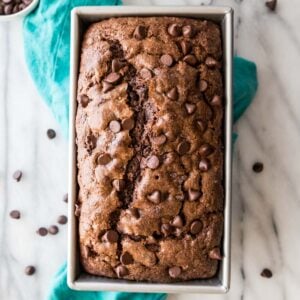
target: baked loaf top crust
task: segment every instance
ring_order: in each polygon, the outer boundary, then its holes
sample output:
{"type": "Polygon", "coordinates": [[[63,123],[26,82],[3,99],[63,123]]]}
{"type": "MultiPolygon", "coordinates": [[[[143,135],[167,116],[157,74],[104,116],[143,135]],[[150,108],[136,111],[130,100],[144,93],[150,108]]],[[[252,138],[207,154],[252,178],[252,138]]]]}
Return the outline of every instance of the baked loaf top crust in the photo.
{"type": "Polygon", "coordinates": [[[222,135],[223,104],[221,35],[219,26],[210,21],[171,17],[127,18],[113,18],[93,24],[88,29],[83,38],[78,88],[78,107],[76,120],[79,194],[76,213],[79,217],[79,228],[81,259],[84,269],[91,274],[135,280],[143,280],[157,282],[168,282],[213,277],[217,271],[223,227],[223,158],[222,135]]]}

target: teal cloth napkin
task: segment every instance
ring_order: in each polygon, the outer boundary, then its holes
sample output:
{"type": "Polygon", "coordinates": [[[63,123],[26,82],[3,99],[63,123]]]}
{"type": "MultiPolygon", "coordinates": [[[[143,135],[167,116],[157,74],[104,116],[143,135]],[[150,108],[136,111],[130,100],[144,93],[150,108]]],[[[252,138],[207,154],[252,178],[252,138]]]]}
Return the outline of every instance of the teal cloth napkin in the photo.
{"type": "MultiPolygon", "coordinates": [[[[120,5],[122,1],[116,0],[61,0],[57,1],[49,0],[41,0],[37,9],[25,19],[23,28],[25,55],[29,70],[38,90],[52,111],[66,136],[68,131],[69,86],[69,60],[70,38],[70,12],[73,7],[85,5],[120,5]]],[[[114,292],[86,292],[74,291],[68,288],[66,277],[67,279],[66,262],[59,270],[55,276],[47,299],[50,300],[162,300],[166,298],[166,294],[152,294],[136,293],[114,292]]],[[[254,63],[239,57],[234,57],[234,121],[237,121],[250,104],[254,97],[258,86],[256,67],[254,63]]]]}

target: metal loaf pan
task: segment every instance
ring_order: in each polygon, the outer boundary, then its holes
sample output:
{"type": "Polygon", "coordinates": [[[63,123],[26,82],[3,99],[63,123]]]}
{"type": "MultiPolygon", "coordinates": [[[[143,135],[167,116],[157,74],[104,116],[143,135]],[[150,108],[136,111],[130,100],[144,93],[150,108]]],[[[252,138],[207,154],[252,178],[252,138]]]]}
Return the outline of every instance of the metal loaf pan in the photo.
{"type": "Polygon", "coordinates": [[[124,6],[120,7],[114,6],[101,6],[99,7],[79,7],[72,10],[71,27],[70,98],[69,149],[69,205],[68,214],[69,218],[68,237],[68,284],[71,289],[96,291],[100,290],[136,292],[194,293],[225,293],[229,290],[230,280],[231,201],[231,184],[232,160],[231,156],[232,144],[232,70],[233,36],[233,10],[228,7],[222,7],[186,6],[182,7],[176,6],[169,7],[161,6],[157,7],[153,6],[124,6]],[[119,17],[123,16],[178,16],[212,20],[220,24],[222,29],[224,69],[225,106],[224,127],[224,143],[225,155],[224,178],[225,201],[224,218],[224,229],[222,247],[224,257],[220,264],[219,270],[216,277],[208,280],[195,280],[184,282],[166,284],[130,281],[93,276],[84,272],[80,265],[78,243],[78,223],[74,211],[78,188],[77,183],[75,118],[77,106],[76,100],[78,75],[81,47],[81,40],[85,29],[89,23],[112,17],[119,17]]]}

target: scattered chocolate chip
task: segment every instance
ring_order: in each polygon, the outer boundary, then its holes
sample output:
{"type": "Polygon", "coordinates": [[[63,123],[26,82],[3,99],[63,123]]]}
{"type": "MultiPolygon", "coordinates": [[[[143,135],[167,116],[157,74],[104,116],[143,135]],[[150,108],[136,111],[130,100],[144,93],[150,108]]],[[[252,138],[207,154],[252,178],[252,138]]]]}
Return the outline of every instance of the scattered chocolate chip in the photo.
{"type": "Polygon", "coordinates": [[[140,214],[138,209],[136,208],[130,208],[129,211],[132,216],[137,219],[140,217],[140,214]]]}
{"type": "Polygon", "coordinates": [[[169,224],[162,224],[161,227],[161,231],[164,236],[168,236],[168,235],[172,234],[173,230],[174,230],[173,226],[172,226],[169,224]]]}
{"type": "Polygon", "coordinates": [[[121,77],[121,75],[115,72],[113,72],[109,74],[104,80],[106,82],[110,84],[116,84],[120,81],[121,77]]]}
{"type": "Polygon", "coordinates": [[[148,195],[147,198],[150,201],[155,204],[159,204],[161,200],[161,195],[160,191],[156,190],[155,191],[148,195]]]}
{"type": "Polygon", "coordinates": [[[5,15],[12,14],[13,10],[13,4],[9,3],[11,4],[4,5],[4,13],[5,15]]]}
{"type": "Polygon", "coordinates": [[[125,187],[125,180],[121,179],[116,179],[114,180],[113,180],[112,184],[114,188],[118,191],[122,191],[125,187]]]}
{"type": "Polygon", "coordinates": [[[59,228],[55,225],[51,225],[48,229],[48,232],[53,235],[55,235],[59,232],[59,228]]]}
{"type": "Polygon", "coordinates": [[[265,3],[266,7],[272,11],[275,11],[277,6],[277,0],[269,0],[271,1],[266,1],[265,3]]]}
{"type": "Polygon", "coordinates": [[[79,101],[83,108],[87,107],[87,106],[89,103],[89,99],[87,95],[82,95],[79,97],[79,101]]]}
{"type": "Polygon", "coordinates": [[[46,236],[48,234],[48,230],[44,227],[41,227],[35,232],[41,236],[46,236]]]}
{"type": "Polygon", "coordinates": [[[172,88],[167,94],[167,97],[172,100],[174,100],[174,101],[178,99],[179,96],[178,91],[176,87],[172,88]]]}
{"type": "Polygon", "coordinates": [[[64,194],[64,195],[62,200],[66,203],[68,203],[68,193],[64,194]]]}
{"type": "Polygon", "coordinates": [[[99,155],[97,159],[97,163],[100,165],[105,165],[109,163],[112,159],[110,155],[106,153],[99,155]]]}
{"type": "Polygon", "coordinates": [[[171,24],[168,28],[168,32],[171,36],[176,37],[180,36],[182,32],[181,27],[177,24],[171,24]]]}
{"type": "Polygon", "coordinates": [[[104,81],[103,84],[103,92],[105,93],[113,89],[115,87],[113,85],[109,83],[104,81]]]}
{"type": "Polygon", "coordinates": [[[147,35],[147,28],[145,26],[139,25],[135,28],[133,35],[133,36],[135,39],[140,40],[144,39],[147,35]]]}
{"type": "Polygon", "coordinates": [[[163,134],[160,135],[155,137],[151,137],[153,138],[151,139],[153,143],[157,145],[161,145],[165,143],[167,139],[167,137],[163,134]]]}
{"type": "Polygon", "coordinates": [[[185,103],[185,107],[188,114],[192,114],[194,113],[196,109],[196,105],[192,103],[185,103]]]}
{"type": "Polygon", "coordinates": [[[121,126],[120,122],[116,120],[112,120],[111,122],[110,120],[109,126],[110,130],[115,133],[116,133],[120,132],[121,128],[121,126]]]}
{"type": "Polygon", "coordinates": [[[183,41],[180,42],[180,44],[183,55],[188,55],[186,54],[190,53],[191,49],[192,49],[192,45],[188,42],[183,40],[183,41]]]}
{"type": "Polygon", "coordinates": [[[169,268],[168,272],[170,277],[173,278],[178,278],[180,276],[181,272],[181,268],[177,266],[176,266],[169,268]]]}
{"type": "Polygon", "coordinates": [[[202,120],[197,120],[196,123],[197,121],[197,125],[201,132],[202,134],[204,132],[207,126],[205,122],[202,120]]]}
{"type": "Polygon", "coordinates": [[[47,135],[49,139],[52,139],[56,137],[56,132],[52,129],[48,129],[47,131],[47,135]]]}
{"type": "Polygon", "coordinates": [[[254,172],[258,173],[262,172],[264,167],[263,163],[259,162],[258,162],[254,163],[254,164],[252,168],[254,172]]]}
{"type": "Polygon", "coordinates": [[[218,61],[216,60],[212,57],[207,57],[205,61],[205,64],[209,67],[216,67],[218,65],[218,61]]]}
{"type": "Polygon", "coordinates": [[[103,238],[106,242],[111,243],[115,243],[117,242],[119,238],[119,234],[114,230],[109,230],[104,234],[103,238]]]}
{"type": "Polygon", "coordinates": [[[208,156],[214,152],[214,148],[209,144],[204,144],[200,146],[199,151],[200,155],[205,157],[208,156]]]}
{"type": "Polygon", "coordinates": [[[188,192],[189,200],[191,201],[195,201],[199,199],[202,195],[202,192],[198,190],[189,189],[188,192]]]}
{"type": "Polygon", "coordinates": [[[33,266],[27,266],[24,271],[25,271],[25,274],[29,276],[33,275],[36,271],[36,268],[33,266]]]}
{"type": "Polygon", "coordinates": [[[149,69],[145,68],[143,68],[142,70],[141,68],[140,74],[143,79],[148,80],[152,78],[152,73],[149,69]]]}
{"type": "Polygon", "coordinates": [[[68,220],[66,216],[64,215],[62,215],[58,217],[57,222],[62,225],[66,224],[68,220]]]}
{"type": "Polygon", "coordinates": [[[22,171],[18,170],[14,172],[13,175],[13,179],[14,179],[18,182],[21,180],[22,176],[22,171]]]}
{"type": "Polygon", "coordinates": [[[124,266],[120,265],[116,267],[115,271],[118,277],[121,278],[129,274],[129,272],[127,268],[124,266]]]}
{"type": "Polygon", "coordinates": [[[147,167],[151,169],[157,169],[159,167],[160,163],[160,161],[158,157],[154,155],[150,156],[147,160],[147,167]]]}
{"type": "Polygon", "coordinates": [[[75,208],[74,215],[77,217],[79,217],[81,213],[81,207],[77,204],[75,204],[75,208]]]}
{"type": "Polygon", "coordinates": [[[200,87],[200,92],[205,92],[208,87],[208,83],[204,80],[200,80],[199,89],[200,87]]]}
{"type": "Polygon", "coordinates": [[[263,277],[267,278],[271,278],[273,275],[271,270],[267,268],[266,268],[264,269],[263,269],[260,275],[263,277]]]}
{"type": "Polygon", "coordinates": [[[193,234],[197,234],[202,230],[203,226],[201,221],[197,220],[196,220],[192,222],[190,228],[190,232],[193,234]]]}
{"type": "Polygon", "coordinates": [[[113,72],[117,72],[122,68],[125,66],[125,62],[117,58],[116,58],[112,60],[112,70],[113,72]]]}
{"type": "Polygon", "coordinates": [[[171,67],[173,63],[173,60],[172,56],[168,54],[165,54],[161,56],[160,59],[161,63],[165,65],[166,66],[171,67]]]}
{"type": "Polygon", "coordinates": [[[184,62],[192,66],[195,66],[197,64],[197,60],[195,56],[190,54],[186,55],[183,59],[184,62]]]}
{"type": "Polygon", "coordinates": [[[176,216],[173,220],[171,224],[173,224],[171,225],[177,228],[179,228],[183,227],[183,221],[181,217],[182,216],[177,215],[179,216],[176,216]]]}
{"type": "Polygon", "coordinates": [[[209,256],[211,259],[218,260],[222,260],[222,256],[220,250],[220,248],[217,247],[213,248],[213,249],[209,251],[209,256]]]}
{"type": "Polygon", "coordinates": [[[183,35],[184,37],[188,37],[190,38],[194,36],[195,32],[192,27],[191,25],[185,25],[185,27],[184,25],[182,29],[183,35]]]}
{"type": "Polygon", "coordinates": [[[210,164],[209,160],[204,158],[205,159],[201,159],[199,163],[199,167],[200,171],[204,172],[208,171],[211,165],[210,164]]]}
{"type": "Polygon", "coordinates": [[[125,130],[130,130],[134,128],[134,120],[132,118],[128,118],[122,121],[122,128],[125,130]]]}
{"type": "Polygon", "coordinates": [[[21,215],[20,211],[18,210],[12,210],[9,215],[10,215],[11,218],[16,219],[20,219],[21,215]]]}
{"type": "Polygon", "coordinates": [[[123,265],[128,265],[133,263],[134,261],[132,255],[126,251],[127,252],[125,252],[121,255],[120,260],[123,265]]]}
{"type": "Polygon", "coordinates": [[[177,147],[177,152],[181,155],[183,155],[187,153],[188,152],[189,152],[191,145],[188,141],[183,141],[179,143],[177,147]]]}
{"type": "Polygon", "coordinates": [[[219,95],[215,95],[211,101],[210,104],[213,106],[217,106],[221,105],[221,97],[219,95]]]}
{"type": "Polygon", "coordinates": [[[90,133],[86,136],[85,141],[85,142],[87,149],[87,150],[90,154],[91,153],[93,149],[94,150],[97,144],[97,138],[91,133],[90,133]]]}

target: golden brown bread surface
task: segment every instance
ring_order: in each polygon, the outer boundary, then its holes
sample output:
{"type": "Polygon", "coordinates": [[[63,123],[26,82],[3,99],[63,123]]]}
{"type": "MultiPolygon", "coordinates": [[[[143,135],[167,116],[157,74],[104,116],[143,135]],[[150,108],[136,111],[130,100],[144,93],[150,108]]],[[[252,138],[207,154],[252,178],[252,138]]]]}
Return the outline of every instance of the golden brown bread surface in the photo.
{"type": "Polygon", "coordinates": [[[78,181],[79,186],[78,205],[81,263],[88,273],[102,276],[158,282],[169,282],[212,277],[217,271],[223,226],[223,157],[222,134],[223,103],[221,34],[219,26],[211,22],[192,19],[169,17],[153,17],[149,18],[114,18],[90,25],[83,38],[78,88],[78,108],[76,117],[78,181]]]}

